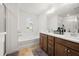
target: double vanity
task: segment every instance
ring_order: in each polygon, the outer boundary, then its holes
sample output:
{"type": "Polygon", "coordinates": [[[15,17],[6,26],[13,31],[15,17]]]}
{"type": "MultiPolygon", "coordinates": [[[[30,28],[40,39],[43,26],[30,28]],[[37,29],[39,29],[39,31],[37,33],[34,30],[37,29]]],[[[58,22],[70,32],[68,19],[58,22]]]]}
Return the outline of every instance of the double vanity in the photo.
{"type": "Polygon", "coordinates": [[[40,35],[40,48],[44,51],[50,56],[79,56],[79,37],[76,37],[75,35],[75,37],[68,34],[64,34],[64,35],[57,34],[45,32],[41,32],[40,35]]]}

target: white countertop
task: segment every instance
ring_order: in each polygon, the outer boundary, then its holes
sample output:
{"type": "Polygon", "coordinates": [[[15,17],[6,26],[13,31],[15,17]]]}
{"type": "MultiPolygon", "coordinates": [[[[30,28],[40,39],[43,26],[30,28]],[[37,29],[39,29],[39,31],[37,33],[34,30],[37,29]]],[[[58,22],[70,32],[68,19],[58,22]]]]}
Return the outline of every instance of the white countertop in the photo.
{"type": "Polygon", "coordinates": [[[56,37],[61,38],[65,40],[68,40],[74,42],[79,43],[79,37],[75,37],[68,35],[63,35],[51,33],[45,32],[40,32],[48,35],[50,35],[56,37]]]}

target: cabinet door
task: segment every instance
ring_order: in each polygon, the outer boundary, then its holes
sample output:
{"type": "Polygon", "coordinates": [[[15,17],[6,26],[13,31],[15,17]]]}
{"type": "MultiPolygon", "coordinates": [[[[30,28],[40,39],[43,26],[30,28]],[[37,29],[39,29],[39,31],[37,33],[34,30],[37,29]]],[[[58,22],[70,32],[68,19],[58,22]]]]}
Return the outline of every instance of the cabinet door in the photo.
{"type": "Polygon", "coordinates": [[[44,51],[48,52],[47,51],[47,36],[45,36],[43,40],[43,47],[44,51]]]}
{"type": "Polygon", "coordinates": [[[53,50],[54,47],[52,45],[48,44],[48,54],[49,56],[53,56],[54,54],[54,48],[53,50]]]}
{"type": "Polygon", "coordinates": [[[66,56],[67,54],[67,48],[64,46],[60,44],[56,43],[55,44],[55,55],[58,56],[66,56]]]}
{"type": "Polygon", "coordinates": [[[47,35],[41,33],[40,36],[40,46],[46,53],[47,51],[47,35]]]}
{"type": "Polygon", "coordinates": [[[43,38],[41,32],[40,35],[40,48],[43,48],[43,38]]]}
{"type": "Polygon", "coordinates": [[[79,52],[76,51],[71,49],[68,49],[68,56],[79,56],[79,52]]]}
{"type": "Polygon", "coordinates": [[[48,55],[50,56],[54,56],[54,48],[55,50],[54,44],[55,46],[54,41],[54,37],[52,36],[48,36],[48,55]]]}
{"type": "Polygon", "coordinates": [[[48,36],[48,44],[52,44],[50,45],[54,46],[54,37],[52,36],[48,36]]]}

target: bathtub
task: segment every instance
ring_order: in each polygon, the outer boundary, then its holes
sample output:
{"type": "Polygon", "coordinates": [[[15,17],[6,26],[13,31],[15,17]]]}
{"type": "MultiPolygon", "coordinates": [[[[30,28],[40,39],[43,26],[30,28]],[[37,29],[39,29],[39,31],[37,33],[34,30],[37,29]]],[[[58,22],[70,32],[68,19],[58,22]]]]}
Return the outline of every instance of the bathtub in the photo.
{"type": "Polygon", "coordinates": [[[19,48],[26,48],[31,47],[35,45],[38,45],[39,43],[39,36],[27,36],[29,37],[25,36],[27,37],[23,36],[20,36],[18,37],[19,41],[19,48]]]}
{"type": "Polygon", "coordinates": [[[19,41],[19,42],[31,40],[35,40],[36,39],[40,37],[38,36],[33,36],[35,35],[29,36],[22,36],[22,35],[18,37],[19,41]]]}

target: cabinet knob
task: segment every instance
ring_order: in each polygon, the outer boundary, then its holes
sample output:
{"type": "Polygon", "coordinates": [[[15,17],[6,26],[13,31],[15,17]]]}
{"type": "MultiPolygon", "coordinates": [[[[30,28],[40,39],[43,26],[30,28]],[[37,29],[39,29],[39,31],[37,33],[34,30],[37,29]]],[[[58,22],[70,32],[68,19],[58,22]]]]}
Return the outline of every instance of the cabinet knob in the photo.
{"type": "Polygon", "coordinates": [[[64,50],[67,51],[67,49],[64,50]]]}
{"type": "Polygon", "coordinates": [[[70,50],[67,51],[70,52],[70,50]]]}

